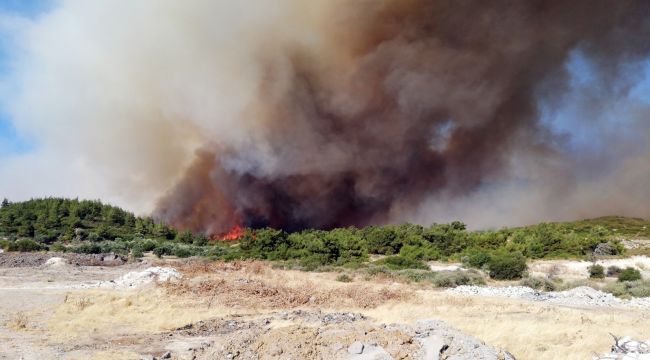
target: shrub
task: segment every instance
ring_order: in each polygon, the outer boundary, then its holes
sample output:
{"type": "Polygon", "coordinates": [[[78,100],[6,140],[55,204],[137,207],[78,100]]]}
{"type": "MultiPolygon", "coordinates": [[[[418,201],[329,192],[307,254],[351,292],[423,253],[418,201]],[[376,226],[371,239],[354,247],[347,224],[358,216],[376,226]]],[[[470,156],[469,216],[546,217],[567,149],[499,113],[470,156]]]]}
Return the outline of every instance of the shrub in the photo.
{"type": "Polygon", "coordinates": [[[383,265],[390,269],[394,270],[411,269],[430,269],[424,262],[418,260],[412,259],[402,256],[390,256],[383,259],[379,260],[374,263],[377,265],[383,265]]]}
{"type": "Polygon", "coordinates": [[[135,258],[141,258],[145,255],[144,254],[141,247],[135,247],[131,249],[131,255],[135,258]]]}
{"type": "Polygon", "coordinates": [[[0,240],[0,249],[7,251],[8,251],[9,247],[10,247],[11,243],[9,240],[1,239],[0,240]]]}
{"type": "Polygon", "coordinates": [[[398,277],[405,279],[410,282],[416,282],[429,281],[433,282],[437,274],[429,270],[422,270],[409,269],[405,270],[401,270],[395,273],[398,277]]]}
{"type": "Polygon", "coordinates": [[[600,265],[596,264],[594,264],[588,268],[590,278],[599,279],[601,279],[605,277],[604,267],[600,265]]]}
{"type": "Polygon", "coordinates": [[[137,243],[137,246],[141,248],[143,252],[147,252],[152,251],[157,247],[157,244],[153,241],[149,239],[147,239],[137,243]]]}
{"type": "Polygon", "coordinates": [[[161,244],[156,246],[157,247],[153,249],[154,256],[155,255],[159,258],[160,258],[165,255],[172,255],[174,250],[171,245],[167,244],[161,244]]]}
{"type": "Polygon", "coordinates": [[[346,274],[342,274],[336,277],[336,281],[343,282],[352,282],[353,279],[348,275],[346,274]]]}
{"type": "Polygon", "coordinates": [[[485,281],[482,275],[475,271],[446,271],[444,272],[438,272],[432,282],[435,286],[448,288],[455,287],[463,285],[484,285],[485,281]]]}
{"type": "Polygon", "coordinates": [[[469,250],[466,254],[462,259],[464,266],[474,268],[481,268],[485,265],[489,263],[490,259],[490,255],[487,252],[479,250],[469,250]]]}
{"type": "Polygon", "coordinates": [[[367,275],[370,277],[382,276],[391,277],[393,276],[392,272],[385,266],[377,266],[373,264],[366,271],[367,275]]]}
{"type": "Polygon", "coordinates": [[[71,248],[71,251],[75,253],[90,254],[100,254],[102,251],[101,247],[97,244],[91,243],[84,243],[77,246],[71,248]]]}
{"type": "Polygon", "coordinates": [[[617,276],[621,273],[622,269],[616,266],[612,265],[607,268],[607,273],[605,274],[609,277],[619,277],[617,276]]]}
{"type": "Polygon", "coordinates": [[[497,252],[491,256],[489,264],[489,274],[491,278],[499,280],[511,280],[521,278],[527,268],[525,257],[520,253],[497,252]]]}
{"type": "Polygon", "coordinates": [[[602,291],[610,293],[618,297],[626,298],[635,297],[650,297],[650,281],[636,280],[638,281],[618,282],[610,283],[603,288],[602,291]]]}
{"type": "Polygon", "coordinates": [[[550,291],[554,291],[557,289],[557,285],[549,279],[540,277],[527,277],[520,282],[520,285],[532,288],[537,290],[550,291]]]}
{"type": "Polygon", "coordinates": [[[50,245],[50,251],[59,252],[65,252],[67,249],[65,245],[59,242],[55,242],[54,244],[50,245]]]}
{"type": "Polygon", "coordinates": [[[37,251],[44,250],[44,247],[36,241],[29,239],[19,239],[10,244],[8,249],[9,251],[28,252],[32,252],[37,251]]]}
{"type": "Polygon", "coordinates": [[[189,257],[193,255],[193,253],[189,248],[185,247],[177,246],[173,251],[173,255],[180,258],[185,258],[189,257]]]}
{"type": "Polygon", "coordinates": [[[620,282],[641,280],[641,276],[640,271],[634,268],[628,267],[622,271],[621,272],[618,276],[618,281],[620,282]]]}

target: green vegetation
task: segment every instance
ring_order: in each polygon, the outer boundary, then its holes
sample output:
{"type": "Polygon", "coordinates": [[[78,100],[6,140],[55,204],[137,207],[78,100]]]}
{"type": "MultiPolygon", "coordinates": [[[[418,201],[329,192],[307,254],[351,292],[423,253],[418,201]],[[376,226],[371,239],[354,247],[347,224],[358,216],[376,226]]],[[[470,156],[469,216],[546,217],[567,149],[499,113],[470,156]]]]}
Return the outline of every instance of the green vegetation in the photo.
{"type": "Polygon", "coordinates": [[[590,278],[595,279],[601,279],[605,277],[604,267],[602,265],[594,264],[588,268],[590,278]]]}
{"type": "Polygon", "coordinates": [[[639,270],[634,268],[628,267],[626,269],[622,270],[618,276],[618,281],[621,282],[629,282],[634,281],[641,280],[641,274],[639,270]]]}
{"type": "Polygon", "coordinates": [[[413,269],[421,269],[425,270],[429,268],[425,263],[419,260],[414,259],[403,256],[392,256],[381,259],[375,262],[376,265],[384,265],[388,268],[392,270],[413,269]]]}
{"type": "Polygon", "coordinates": [[[526,259],[521,253],[510,253],[503,251],[502,252],[498,252],[492,255],[488,264],[490,277],[499,280],[509,280],[518,279],[522,277],[527,268],[526,259]]]}
{"type": "Polygon", "coordinates": [[[537,290],[550,291],[556,291],[558,287],[556,283],[549,279],[542,277],[528,277],[520,281],[520,285],[529,287],[537,290]]]}
{"type": "Polygon", "coordinates": [[[345,274],[341,274],[336,277],[336,281],[348,283],[348,282],[352,282],[353,280],[349,275],[345,274]]]}
{"type": "Polygon", "coordinates": [[[650,281],[636,280],[637,281],[615,282],[611,283],[602,288],[603,291],[610,293],[618,297],[624,298],[641,297],[650,297],[650,281]]]}
{"type": "MultiPolygon", "coordinates": [[[[436,224],[427,227],[411,224],[341,228],[329,230],[308,230],[290,233],[276,229],[247,229],[239,240],[234,242],[212,241],[203,235],[176,229],[147,217],[138,217],[117,207],[104,204],[98,201],[47,198],[14,203],[3,201],[0,210],[0,247],[9,251],[65,251],[92,254],[110,252],[138,257],[150,252],[158,256],[175,256],[179,257],[202,256],[221,260],[258,259],[280,262],[306,270],[315,270],[331,267],[382,269],[389,272],[427,269],[426,260],[447,260],[462,261],[466,266],[487,271],[494,279],[519,279],[526,273],[526,259],[551,258],[586,258],[599,249],[609,254],[619,254],[624,251],[618,240],[626,236],[650,237],[649,222],[645,220],[611,217],[567,223],[549,223],[532,226],[481,231],[468,231],[464,223],[436,224]],[[380,260],[369,264],[370,255],[384,256],[380,260]]],[[[456,278],[449,280],[438,276],[438,282],[456,284],[476,281],[454,274],[456,278]]],[[[414,278],[430,276],[411,272],[414,278]]]]}

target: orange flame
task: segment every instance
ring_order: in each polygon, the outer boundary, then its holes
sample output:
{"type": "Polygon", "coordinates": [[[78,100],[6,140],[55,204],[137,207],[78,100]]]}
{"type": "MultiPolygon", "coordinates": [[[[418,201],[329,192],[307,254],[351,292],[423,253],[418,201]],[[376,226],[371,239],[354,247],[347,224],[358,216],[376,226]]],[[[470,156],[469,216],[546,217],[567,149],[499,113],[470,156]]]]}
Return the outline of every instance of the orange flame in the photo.
{"type": "Polygon", "coordinates": [[[226,241],[232,241],[240,239],[244,234],[244,228],[239,225],[235,225],[228,233],[224,234],[220,237],[221,240],[226,241]]]}

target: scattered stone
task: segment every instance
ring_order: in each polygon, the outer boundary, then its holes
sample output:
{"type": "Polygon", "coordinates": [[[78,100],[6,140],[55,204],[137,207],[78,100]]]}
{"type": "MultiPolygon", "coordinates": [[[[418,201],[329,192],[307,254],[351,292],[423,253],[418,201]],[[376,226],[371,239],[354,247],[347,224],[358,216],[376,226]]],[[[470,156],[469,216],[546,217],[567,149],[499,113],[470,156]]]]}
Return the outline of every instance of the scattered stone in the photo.
{"type": "Polygon", "coordinates": [[[106,281],[102,281],[94,284],[80,286],[83,288],[109,288],[114,289],[135,288],[157,282],[164,282],[182,278],[182,275],[175,268],[151,267],[141,271],[136,271],[130,272],[117,279],[106,281]]]}
{"type": "Polygon", "coordinates": [[[369,346],[365,347],[362,354],[354,354],[348,359],[359,360],[395,360],[385,349],[380,346],[369,346]]]}
{"type": "Polygon", "coordinates": [[[364,346],[361,342],[357,341],[353,343],[348,347],[348,353],[353,354],[362,354],[364,350],[364,346]]]}
{"type": "Polygon", "coordinates": [[[448,293],[466,295],[492,297],[501,297],[534,301],[541,301],[571,306],[597,306],[601,307],[624,306],[647,309],[650,309],[650,298],[635,298],[627,300],[618,298],[611,294],[600,291],[587,286],[577,287],[569,290],[558,292],[542,292],[528,287],[520,286],[497,287],[485,286],[475,286],[463,285],[455,288],[447,290],[448,293]]]}
{"type": "Polygon", "coordinates": [[[67,260],[63,258],[59,257],[52,257],[45,262],[43,266],[47,268],[59,268],[67,266],[69,264],[67,260]]]}
{"type": "Polygon", "coordinates": [[[449,347],[445,344],[445,340],[440,336],[436,335],[432,335],[425,338],[420,339],[421,344],[425,359],[439,360],[442,352],[449,347]]]}
{"type": "Polygon", "coordinates": [[[650,339],[642,341],[633,340],[631,337],[627,336],[620,338],[612,335],[614,338],[614,343],[611,349],[611,353],[601,356],[592,358],[595,360],[650,360],[650,339]]]}

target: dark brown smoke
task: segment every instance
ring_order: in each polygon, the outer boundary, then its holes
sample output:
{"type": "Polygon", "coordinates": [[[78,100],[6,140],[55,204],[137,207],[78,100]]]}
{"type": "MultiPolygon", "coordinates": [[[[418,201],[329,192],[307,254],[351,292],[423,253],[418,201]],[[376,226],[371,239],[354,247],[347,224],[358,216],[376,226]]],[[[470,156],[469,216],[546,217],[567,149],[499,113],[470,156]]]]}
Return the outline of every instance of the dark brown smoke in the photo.
{"type": "Polygon", "coordinates": [[[540,160],[566,157],[562,139],[555,137],[540,120],[539,101],[553,101],[567,91],[568,76],[565,64],[571,53],[579,50],[595,63],[606,84],[617,81],[621,67],[645,57],[650,49],[650,2],[625,0],[466,1],[460,0],[349,1],[322,14],[324,23],[318,44],[284,43],[260,47],[257,59],[265,69],[256,100],[247,113],[257,130],[253,144],[240,145],[209,138],[179,183],[159,202],[155,215],[178,226],[213,234],[225,233],[235,225],[276,227],[290,230],[372,224],[390,221],[391,213],[419,206],[425,198],[443,192],[452,198],[475,191],[485,184],[508,179],[512,156],[526,154],[540,160]]]}

